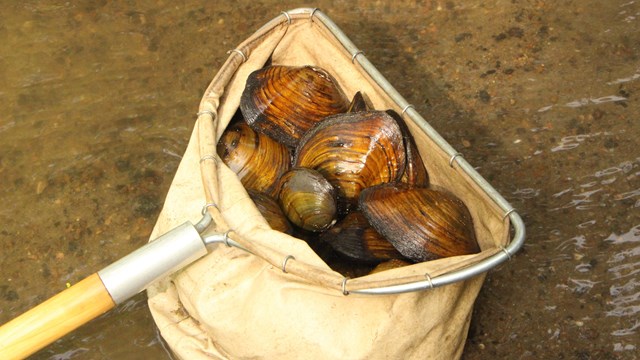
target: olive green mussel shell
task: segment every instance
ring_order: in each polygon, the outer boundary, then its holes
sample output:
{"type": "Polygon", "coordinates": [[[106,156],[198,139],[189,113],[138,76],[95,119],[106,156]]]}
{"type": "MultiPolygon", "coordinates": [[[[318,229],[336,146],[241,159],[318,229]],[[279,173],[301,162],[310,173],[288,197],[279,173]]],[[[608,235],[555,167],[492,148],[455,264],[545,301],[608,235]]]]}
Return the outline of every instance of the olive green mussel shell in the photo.
{"type": "Polygon", "coordinates": [[[393,247],[394,246],[372,227],[362,213],[358,211],[352,211],[328,230],[324,232],[320,235],[320,239],[330,244],[334,250],[354,260],[366,262],[379,262],[394,259],[401,259],[404,257],[393,247]]]}
{"type": "Polygon", "coordinates": [[[264,193],[259,193],[250,189],[248,193],[250,197],[254,202],[257,208],[267,221],[272,229],[289,234],[293,234],[293,227],[284,214],[277,200],[271,196],[264,193]]]}
{"type": "Polygon", "coordinates": [[[312,169],[300,168],[294,168],[282,175],[280,180],[278,201],[283,211],[289,220],[295,225],[305,230],[317,232],[323,231],[335,224],[337,215],[336,192],[332,185],[318,172],[312,169]]]}
{"type": "Polygon", "coordinates": [[[401,129],[395,120],[384,111],[368,111],[335,115],[327,118],[305,134],[296,150],[294,161],[294,165],[316,169],[337,189],[341,207],[345,206],[347,210],[355,207],[359,195],[362,189],[379,184],[396,181],[402,175],[405,165],[405,151],[401,129]]]}
{"type": "Polygon", "coordinates": [[[388,239],[399,252],[411,260],[419,262],[452,256],[478,253],[480,250],[476,240],[471,216],[467,208],[461,200],[449,192],[427,188],[421,188],[400,184],[386,184],[366,189],[360,195],[360,208],[374,228],[388,239]]]}
{"type": "Polygon", "coordinates": [[[290,168],[291,160],[290,150],[285,146],[262,134],[256,132],[243,122],[237,122],[227,128],[218,142],[217,151],[223,162],[233,171],[237,174],[245,188],[267,193],[274,196],[276,191],[278,178],[290,168]]]}
{"type": "Polygon", "coordinates": [[[264,133],[289,147],[295,147],[304,133],[327,116],[344,112],[348,109],[349,101],[332,76],[324,70],[318,67],[309,66],[295,67],[291,66],[273,65],[258,70],[250,74],[241,98],[240,107],[246,121],[254,130],[264,133]]]}

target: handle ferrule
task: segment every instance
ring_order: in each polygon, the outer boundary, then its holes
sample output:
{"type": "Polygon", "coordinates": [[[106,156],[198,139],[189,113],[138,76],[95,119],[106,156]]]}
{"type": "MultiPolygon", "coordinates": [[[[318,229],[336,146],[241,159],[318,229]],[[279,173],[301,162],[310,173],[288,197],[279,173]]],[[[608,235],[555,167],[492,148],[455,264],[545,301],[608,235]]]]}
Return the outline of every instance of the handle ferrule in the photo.
{"type": "Polygon", "coordinates": [[[172,273],[207,254],[207,249],[197,230],[190,222],[186,222],[119,260],[99,271],[98,274],[115,303],[120,304],[143,290],[154,281],[168,274],[172,273]]]}

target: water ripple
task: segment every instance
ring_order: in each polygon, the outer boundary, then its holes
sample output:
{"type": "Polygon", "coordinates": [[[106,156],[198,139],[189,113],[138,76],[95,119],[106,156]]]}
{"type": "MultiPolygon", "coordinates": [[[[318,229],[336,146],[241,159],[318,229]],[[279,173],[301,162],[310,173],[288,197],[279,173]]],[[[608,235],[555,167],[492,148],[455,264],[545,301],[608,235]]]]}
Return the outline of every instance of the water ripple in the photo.
{"type": "Polygon", "coordinates": [[[611,332],[612,336],[625,336],[636,334],[640,326],[640,322],[636,319],[640,311],[640,280],[638,280],[638,274],[640,274],[640,246],[628,248],[629,244],[634,244],[640,242],[640,225],[635,225],[628,232],[620,234],[614,233],[610,234],[604,241],[616,246],[622,247],[621,251],[613,252],[607,261],[609,265],[608,272],[612,277],[613,280],[624,280],[624,283],[612,283],[609,288],[609,293],[611,297],[606,304],[612,308],[605,312],[606,316],[625,318],[633,318],[634,322],[625,327],[620,328],[611,332]]]}
{"type": "Polygon", "coordinates": [[[601,281],[595,281],[588,279],[578,279],[568,278],[569,284],[559,284],[555,287],[565,289],[574,293],[579,294],[583,294],[588,292],[597,284],[601,281]]]}
{"type": "Polygon", "coordinates": [[[565,250],[572,245],[573,245],[574,249],[577,250],[581,250],[587,248],[586,243],[587,241],[585,236],[584,235],[580,235],[563,242],[556,247],[557,250],[565,250]]]}
{"type": "MultiPolygon", "coordinates": [[[[609,95],[596,98],[582,98],[568,102],[561,106],[569,108],[576,108],[585,106],[590,105],[596,105],[611,102],[620,102],[628,100],[628,98],[620,96],[614,95],[609,95]]],[[[548,105],[538,109],[537,112],[545,112],[551,110],[555,105],[548,105]]],[[[633,80],[637,79],[634,76],[639,74],[634,74],[630,80],[624,79],[618,79],[624,82],[633,80]]],[[[609,84],[614,84],[613,82],[609,84]]]]}
{"type": "Polygon", "coordinates": [[[559,207],[553,208],[549,211],[555,211],[568,208],[575,208],[578,210],[583,210],[595,207],[601,207],[606,205],[602,203],[594,203],[594,199],[591,198],[593,195],[598,193],[604,189],[600,188],[594,190],[582,192],[583,193],[573,195],[574,199],[571,200],[563,205],[559,207]]]}
{"type": "Polygon", "coordinates": [[[621,234],[612,233],[608,238],[604,240],[616,244],[620,244],[630,242],[640,242],[640,225],[636,225],[629,230],[631,231],[621,234]]]}

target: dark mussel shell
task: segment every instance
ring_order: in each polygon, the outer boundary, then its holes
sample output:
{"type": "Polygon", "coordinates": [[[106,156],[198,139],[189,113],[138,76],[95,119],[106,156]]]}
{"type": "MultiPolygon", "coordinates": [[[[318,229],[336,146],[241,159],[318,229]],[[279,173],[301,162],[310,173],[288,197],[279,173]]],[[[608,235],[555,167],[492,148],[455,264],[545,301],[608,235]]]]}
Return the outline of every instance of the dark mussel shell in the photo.
{"type": "Polygon", "coordinates": [[[314,170],[305,168],[293,168],[281,176],[279,187],[279,194],[278,199],[280,205],[288,219],[294,224],[305,230],[316,232],[324,231],[335,224],[337,215],[336,192],[332,185],[318,172],[314,170]]]}
{"type": "Polygon", "coordinates": [[[255,132],[245,122],[237,122],[228,127],[221,137],[217,145],[217,151],[223,162],[233,171],[237,174],[245,188],[267,193],[275,196],[278,178],[291,167],[291,154],[288,148],[265,135],[255,132]]]}
{"type": "Polygon", "coordinates": [[[340,201],[346,209],[353,208],[362,189],[379,184],[396,181],[404,171],[406,154],[401,129],[395,120],[384,111],[368,111],[335,115],[327,118],[305,134],[296,150],[294,161],[295,166],[301,166],[316,169],[337,189],[340,201]]]}
{"type": "Polygon", "coordinates": [[[295,147],[304,133],[327,116],[345,112],[349,105],[349,101],[332,76],[321,68],[310,66],[295,67],[291,66],[273,65],[256,71],[250,74],[245,88],[241,97],[240,107],[247,123],[255,130],[264,133],[289,147],[295,147]]]}
{"type": "Polygon", "coordinates": [[[406,152],[406,166],[403,174],[401,178],[401,182],[420,187],[428,187],[429,183],[429,176],[414,139],[406,123],[402,117],[393,110],[388,110],[387,113],[394,118],[399,125],[402,131],[406,152]]]}
{"type": "Polygon", "coordinates": [[[405,138],[407,163],[406,164],[405,170],[401,178],[401,182],[418,187],[427,187],[429,184],[429,176],[420,154],[415,143],[411,137],[410,141],[405,138]]]}
{"type": "Polygon", "coordinates": [[[372,227],[362,213],[358,211],[352,211],[328,230],[324,232],[320,235],[320,240],[329,243],[334,250],[352,259],[365,262],[379,262],[394,259],[400,259],[404,257],[395,249],[396,248],[372,227]]]}
{"type": "Polygon", "coordinates": [[[248,194],[255,204],[260,213],[263,215],[272,229],[289,234],[293,234],[293,227],[284,214],[276,199],[271,196],[264,193],[260,193],[252,190],[248,190],[248,194]]]}
{"type": "Polygon", "coordinates": [[[388,239],[401,254],[414,261],[419,262],[452,256],[476,253],[480,251],[475,235],[471,216],[467,208],[461,200],[449,192],[427,188],[421,188],[400,184],[386,184],[366,189],[360,195],[360,208],[374,228],[388,239]]]}
{"type": "Polygon", "coordinates": [[[355,112],[367,111],[372,110],[372,106],[369,106],[368,102],[362,92],[358,91],[359,92],[356,92],[350,103],[348,108],[346,112],[350,113],[355,112]]]}

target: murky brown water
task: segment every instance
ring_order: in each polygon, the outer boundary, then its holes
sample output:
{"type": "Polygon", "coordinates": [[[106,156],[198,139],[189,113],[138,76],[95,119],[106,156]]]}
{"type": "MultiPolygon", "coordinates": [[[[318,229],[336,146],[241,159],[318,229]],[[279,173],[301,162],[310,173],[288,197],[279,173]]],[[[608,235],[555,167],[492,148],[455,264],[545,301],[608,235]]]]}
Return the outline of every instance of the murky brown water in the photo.
{"type": "MultiPolygon", "coordinates": [[[[315,4],[331,17],[431,124],[517,208],[528,226],[526,247],[512,260],[490,273],[476,304],[464,359],[636,359],[640,342],[640,105],[640,1],[574,2],[436,1],[319,2],[315,4]]],[[[0,186],[0,324],[145,243],[186,144],[202,93],[232,48],[282,10],[298,7],[300,3],[266,1],[159,3],[31,2],[4,4],[0,21],[0,186]]],[[[144,295],[139,296],[36,354],[38,359],[170,358],[147,310],[144,295]]]]}

